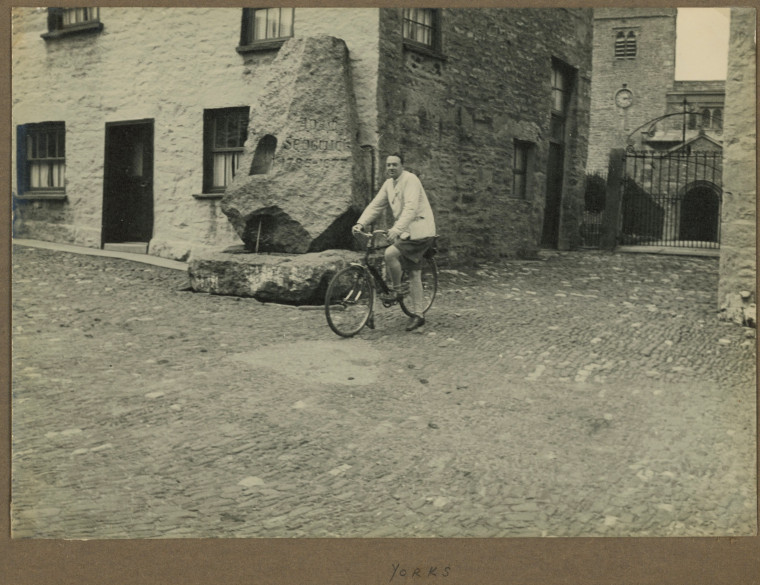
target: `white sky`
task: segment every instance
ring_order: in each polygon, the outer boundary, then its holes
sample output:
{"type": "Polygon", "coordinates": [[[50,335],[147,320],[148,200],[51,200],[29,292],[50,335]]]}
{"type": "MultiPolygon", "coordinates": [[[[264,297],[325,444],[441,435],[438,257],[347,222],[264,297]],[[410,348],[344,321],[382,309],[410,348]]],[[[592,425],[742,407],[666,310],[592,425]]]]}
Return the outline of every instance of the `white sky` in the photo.
{"type": "Polygon", "coordinates": [[[676,57],[675,80],[717,80],[726,78],[729,33],[730,8],[678,8],[677,25],[676,57]]]}

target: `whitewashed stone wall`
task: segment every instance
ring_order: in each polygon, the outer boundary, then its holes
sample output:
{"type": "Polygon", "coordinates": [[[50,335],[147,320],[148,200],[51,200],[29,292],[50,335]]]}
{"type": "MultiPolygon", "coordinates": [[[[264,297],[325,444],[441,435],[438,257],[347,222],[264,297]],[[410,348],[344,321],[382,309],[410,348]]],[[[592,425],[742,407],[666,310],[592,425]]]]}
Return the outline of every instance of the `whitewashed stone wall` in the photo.
{"type": "MultiPolygon", "coordinates": [[[[226,246],[241,243],[219,208],[219,200],[195,199],[192,195],[202,193],[203,109],[253,105],[273,54],[237,54],[241,22],[241,8],[101,8],[102,33],[45,41],[39,36],[47,31],[47,14],[44,8],[14,8],[12,20],[13,141],[13,190],[16,194],[15,127],[20,124],[63,120],[66,124],[66,202],[33,202],[25,204],[20,223],[14,226],[20,236],[99,247],[102,211],[105,123],[147,119],[155,119],[154,160],[154,232],[149,252],[168,258],[186,258],[193,248],[226,246]]],[[[378,10],[355,8],[324,9],[295,9],[295,36],[327,34],[343,39],[349,48],[360,126],[360,141],[377,144],[376,97],[378,62],[378,10]]]]}
{"type": "Polygon", "coordinates": [[[756,124],[756,62],[755,8],[732,8],[728,68],[726,84],[726,100],[724,132],[724,156],[722,224],[719,289],[718,296],[722,318],[756,327],[756,124]]]}

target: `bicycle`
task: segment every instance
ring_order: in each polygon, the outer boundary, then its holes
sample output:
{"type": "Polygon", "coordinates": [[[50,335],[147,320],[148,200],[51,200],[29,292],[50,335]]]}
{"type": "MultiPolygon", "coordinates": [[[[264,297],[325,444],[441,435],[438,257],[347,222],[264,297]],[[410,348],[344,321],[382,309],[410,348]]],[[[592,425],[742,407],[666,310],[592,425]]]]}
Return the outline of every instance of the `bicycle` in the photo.
{"type": "MultiPolygon", "coordinates": [[[[335,274],[329,283],[325,298],[325,313],[328,324],[335,333],[343,337],[352,337],[360,332],[365,326],[374,329],[374,308],[377,291],[381,291],[380,299],[384,307],[388,308],[398,303],[405,314],[411,317],[413,313],[403,298],[391,298],[383,299],[384,294],[391,297],[391,289],[382,274],[383,252],[390,244],[387,240],[387,230],[376,230],[370,233],[358,232],[367,238],[366,248],[363,260],[352,263],[335,274]]],[[[422,316],[430,309],[436,296],[438,283],[438,268],[434,257],[436,250],[434,245],[424,255],[421,261],[423,291],[422,316]]],[[[402,277],[402,282],[409,279],[405,271],[402,277]]]]}

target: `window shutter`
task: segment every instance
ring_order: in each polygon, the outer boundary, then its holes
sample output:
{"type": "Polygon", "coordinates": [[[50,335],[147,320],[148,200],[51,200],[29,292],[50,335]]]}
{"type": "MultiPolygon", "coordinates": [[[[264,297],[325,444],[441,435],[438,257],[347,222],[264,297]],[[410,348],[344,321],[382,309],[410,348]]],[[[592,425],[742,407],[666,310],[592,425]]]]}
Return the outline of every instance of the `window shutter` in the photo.
{"type": "Polygon", "coordinates": [[[621,59],[625,58],[626,52],[626,40],[623,32],[618,32],[616,36],[615,43],[615,58],[621,59]]]}

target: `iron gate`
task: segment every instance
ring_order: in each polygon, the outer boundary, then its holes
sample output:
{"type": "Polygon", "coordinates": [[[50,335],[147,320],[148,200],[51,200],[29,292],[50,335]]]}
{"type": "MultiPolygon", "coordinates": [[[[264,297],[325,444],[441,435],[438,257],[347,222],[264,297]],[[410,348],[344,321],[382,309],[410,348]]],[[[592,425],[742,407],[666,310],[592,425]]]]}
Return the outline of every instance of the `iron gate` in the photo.
{"type": "Polygon", "coordinates": [[[719,248],[722,193],[722,152],[688,152],[680,151],[669,153],[649,152],[627,152],[625,156],[625,170],[622,183],[621,216],[622,224],[618,242],[622,245],[660,246],[699,248],[719,248]]]}

